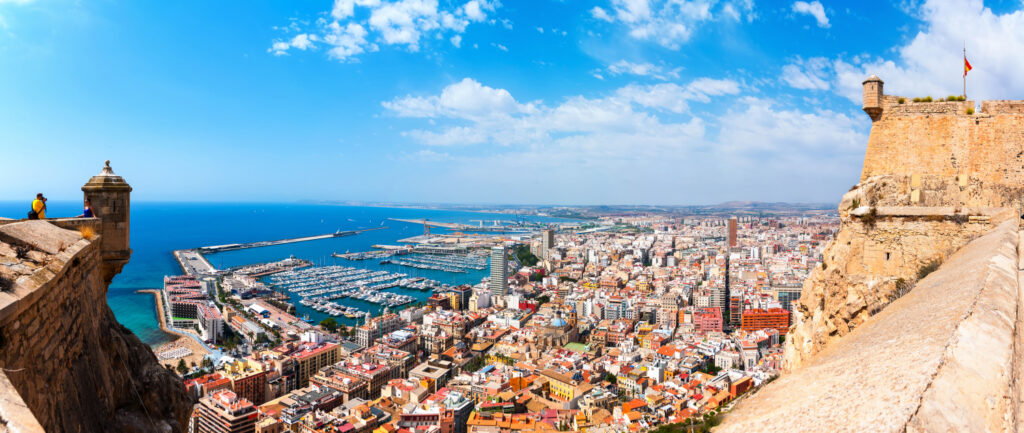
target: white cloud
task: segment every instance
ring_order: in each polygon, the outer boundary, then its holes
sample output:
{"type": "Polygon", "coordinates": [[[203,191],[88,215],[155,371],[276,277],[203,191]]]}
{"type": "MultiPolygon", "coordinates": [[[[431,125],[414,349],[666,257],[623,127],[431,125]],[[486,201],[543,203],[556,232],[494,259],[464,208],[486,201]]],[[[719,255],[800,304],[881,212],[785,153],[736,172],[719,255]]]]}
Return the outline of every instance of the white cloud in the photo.
{"type": "Polygon", "coordinates": [[[302,50],[313,49],[325,44],[330,58],[345,61],[362,53],[376,51],[382,46],[400,46],[412,51],[419,51],[421,41],[446,38],[457,47],[461,46],[462,34],[470,24],[486,21],[488,14],[496,10],[499,4],[496,0],[470,0],[458,6],[439,7],[438,0],[335,0],[329,15],[317,20],[314,29],[303,29],[294,22],[280,31],[299,34],[272,41],[269,51],[275,55],[283,55],[294,49],[302,50]]]}
{"type": "Polygon", "coordinates": [[[312,46],[312,42],[310,39],[308,34],[299,34],[294,37],[290,42],[290,46],[301,50],[305,50],[312,46]]]}
{"type": "Polygon", "coordinates": [[[471,20],[477,22],[483,21],[487,16],[484,10],[493,10],[493,6],[486,2],[481,3],[479,0],[472,0],[462,5],[462,11],[465,16],[471,20]]]}
{"type": "Polygon", "coordinates": [[[596,6],[591,9],[591,15],[595,18],[605,21],[610,22],[614,21],[612,17],[601,7],[596,6]]]}
{"type": "Polygon", "coordinates": [[[667,71],[664,67],[645,62],[635,63],[624,60],[621,60],[608,66],[608,71],[613,75],[619,75],[628,74],[640,76],[647,76],[663,80],[670,78],[678,78],[680,68],[675,68],[667,71]]]}
{"type": "Polygon", "coordinates": [[[410,95],[383,103],[384,107],[401,117],[410,117],[431,118],[444,117],[477,120],[506,117],[513,114],[533,111],[532,105],[518,103],[507,90],[488,87],[470,78],[465,78],[459,82],[445,87],[440,95],[428,97],[415,97],[410,95]]]}
{"type": "Polygon", "coordinates": [[[694,101],[706,103],[711,101],[711,96],[734,95],[740,93],[739,84],[734,81],[705,78],[700,78],[683,87],[673,83],[665,83],[649,86],[640,86],[633,84],[622,88],[617,91],[618,96],[644,107],[662,109],[677,113],[682,113],[688,110],[688,101],[694,101]]]}
{"type": "Polygon", "coordinates": [[[753,151],[774,153],[789,152],[806,154],[812,158],[818,155],[828,155],[836,152],[845,153],[857,153],[863,150],[867,142],[860,126],[865,122],[863,117],[852,118],[845,114],[827,110],[816,110],[812,112],[804,112],[793,109],[776,108],[774,101],[758,98],[745,98],[742,104],[719,118],[719,122],[723,125],[718,138],[719,144],[740,151],[753,151]]]}
{"type": "Polygon", "coordinates": [[[324,34],[322,38],[325,43],[329,46],[329,56],[334,59],[343,60],[362,53],[367,50],[376,51],[376,45],[368,44],[366,38],[368,33],[361,25],[349,22],[344,28],[337,22],[333,22],[328,25],[329,31],[324,34]]]}
{"type": "Polygon", "coordinates": [[[502,51],[508,52],[508,48],[502,44],[492,43],[492,45],[502,51]]]}
{"type": "Polygon", "coordinates": [[[724,18],[739,19],[743,12],[753,18],[753,3],[749,0],[718,2],[714,0],[693,0],[689,1],[671,0],[611,0],[608,9],[597,6],[590,9],[590,15],[597,19],[614,23],[619,23],[627,27],[628,33],[632,38],[640,40],[649,40],[670,49],[678,49],[681,44],[688,41],[699,24],[714,19],[716,12],[724,18]],[[722,5],[714,12],[716,4],[722,5]]]}
{"type": "Polygon", "coordinates": [[[921,5],[918,12],[923,22],[922,28],[907,44],[891,49],[898,54],[893,58],[873,58],[857,57],[836,59],[832,65],[837,93],[860,105],[862,95],[862,80],[872,73],[884,79],[886,93],[913,97],[957,95],[962,92],[962,48],[966,42],[968,58],[974,68],[967,77],[967,92],[970,99],[1024,99],[1024,81],[1017,78],[1024,69],[1024,57],[1010,54],[1024,52],[1024,10],[996,14],[979,0],[930,0],[921,5]]]}
{"type": "Polygon", "coordinates": [[[818,0],[812,2],[800,1],[793,2],[791,9],[795,13],[809,15],[815,19],[819,27],[826,28],[830,27],[830,23],[823,6],[818,0]]]}
{"type": "MultiPolygon", "coordinates": [[[[423,97],[408,96],[383,103],[384,107],[397,116],[427,118],[430,124],[404,131],[403,135],[426,146],[449,146],[442,155],[446,165],[444,181],[456,186],[471,181],[480,188],[506,191],[503,200],[529,200],[518,191],[534,191],[542,185],[587,184],[588,188],[545,189],[545,201],[573,203],[588,202],[676,203],[717,202],[731,199],[794,200],[829,197],[856,182],[866,136],[867,117],[820,110],[807,112],[768,100],[738,96],[742,86],[732,80],[703,78],[685,84],[627,85],[606,96],[594,98],[578,95],[550,104],[538,101],[528,104],[518,103],[508,90],[489,87],[468,78],[444,88],[438,95],[423,97]],[[726,110],[720,115],[690,113],[685,103],[715,99],[726,110]],[[494,173],[516,173],[520,183],[505,184],[504,177],[494,173]],[[738,196],[724,197],[717,194],[731,189],[738,196]],[[479,146],[494,146],[481,153],[479,146]],[[675,183],[689,188],[674,188],[675,183]]],[[[422,159],[436,157],[428,147],[422,159]]]]}
{"type": "Polygon", "coordinates": [[[830,61],[823,57],[815,57],[806,60],[798,59],[795,62],[783,67],[782,76],[782,80],[790,86],[794,88],[808,90],[828,90],[830,87],[830,61]]]}

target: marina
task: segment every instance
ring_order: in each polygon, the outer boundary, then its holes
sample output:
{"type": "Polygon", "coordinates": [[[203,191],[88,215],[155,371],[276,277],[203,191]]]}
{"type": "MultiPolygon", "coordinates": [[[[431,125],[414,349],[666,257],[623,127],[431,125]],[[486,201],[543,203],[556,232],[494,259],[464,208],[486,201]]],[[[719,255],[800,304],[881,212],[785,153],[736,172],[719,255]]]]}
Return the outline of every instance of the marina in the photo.
{"type": "Polygon", "coordinates": [[[422,269],[440,270],[445,272],[466,273],[470,270],[487,270],[488,262],[486,257],[476,253],[470,254],[413,254],[404,256],[399,259],[386,259],[380,263],[385,264],[392,263],[422,269]]]}
{"type": "Polygon", "coordinates": [[[298,304],[332,316],[342,316],[354,319],[367,317],[370,313],[350,305],[344,305],[332,301],[348,298],[392,308],[416,302],[418,298],[408,295],[384,290],[400,287],[423,291],[447,288],[449,286],[421,277],[411,277],[402,273],[332,265],[328,266],[294,269],[268,276],[268,282],[276,289],[286,291],[300,298],[298,304]]]}

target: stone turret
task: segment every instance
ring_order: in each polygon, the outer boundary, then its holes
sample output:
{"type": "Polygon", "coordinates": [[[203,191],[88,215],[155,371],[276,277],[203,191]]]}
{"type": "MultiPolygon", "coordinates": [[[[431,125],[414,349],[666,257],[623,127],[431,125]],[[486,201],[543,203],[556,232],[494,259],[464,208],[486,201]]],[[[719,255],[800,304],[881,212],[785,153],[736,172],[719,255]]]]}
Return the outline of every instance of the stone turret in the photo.
{"type": "Polygon", "coordinates": [[[884,82],[877,76],[871,74],[863,83],[863,105],[862,109],[870,116],[873,121],[878,120],[883,110],[882,106],[883,94],[883,88],[884,82]]]}
{"type": "Polygon", "coordinates": [[[105,280],[108,285],[130,259],[131,253],[129,238],[130,226],[130,195],[132,188],[122,177],[115,174],[108,159],[100,174],[92,177],[82,188],[84,198],[90,200],[95,216],[101,220],[101,252],[103,263],[103,272],[105,280]]]}

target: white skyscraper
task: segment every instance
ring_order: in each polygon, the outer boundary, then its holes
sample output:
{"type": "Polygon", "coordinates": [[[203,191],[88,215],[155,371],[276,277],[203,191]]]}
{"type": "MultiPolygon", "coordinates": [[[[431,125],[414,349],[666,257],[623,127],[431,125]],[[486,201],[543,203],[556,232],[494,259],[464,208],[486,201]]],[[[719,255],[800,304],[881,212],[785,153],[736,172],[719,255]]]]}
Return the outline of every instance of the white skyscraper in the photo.
{"type": "Polygon", "coordinates": [[[490,276],[489,287],[490,291],[493,296],[505,296],[508,292],[508,275],[507,254],[506,249],[502,246],[497,246],[491,248],[490,269],[490,276]]]}

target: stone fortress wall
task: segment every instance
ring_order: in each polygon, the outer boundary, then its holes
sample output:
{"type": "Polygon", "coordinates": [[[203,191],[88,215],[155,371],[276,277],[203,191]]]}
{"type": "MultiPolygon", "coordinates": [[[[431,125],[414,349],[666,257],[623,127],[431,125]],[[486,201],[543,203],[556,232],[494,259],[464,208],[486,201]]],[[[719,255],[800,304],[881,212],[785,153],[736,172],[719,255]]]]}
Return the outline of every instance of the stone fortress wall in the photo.
{"type": "Polygon", "coordinates": [[[1024,182],[1024,101],[984,101],[975,113],[973,101],[913,102],[911,98],[884,95],[882,81],[872,75],[864,83],[864,110],[873,121],[860,182],[844,195],[839,206],[841,229],[825,249],[822,267],[812,272],[805,284],[785,346],[787,371],[775,382],[746,398],[726,418],[721,431],[1013,431],[1024,430],[1024,323],[1024,247],[1019,226],[1024,182]],[[926,265],[942,264],[925,277],[926,265]]]}
{"type": "MultiPolygon", "coordinates": [[[[64,219],[40,221],[0,220],[0,369],[0,432],[179,432],[185,430],[192,403],[177,375],[163,368],[150,349],[126,328],[119,324],[106,302],[107,286],[128,259],[127,233],[119,234],[113,230],[128,230],[126,206],[123,215],[111,211],[110,202],[86,190],[100,218],[64,219]]],[[[105,198],[126,204],[130,187],[105,198]]]]}
{"type": "Polygon", "coordinates": [[[841,229],[824,252],[823,268],[812,273],[805,283],[800,302],[796,304],[794,325],[786,342],[786,365],[793,370],[826,346],[844,336],[914,286],[920,269],[933,262],[940,262],[973,239],[1005,220],[1017,217],[1024,191],[1024,101],[984,101],[980,111],[968,114],[975,101],[914,102],[911,98],[884,94],[882,81],[874,76],[864,82],[864,110],[873,121],[860,182],[845,194],[839,205],[841,229]]]}
{"type": "MultiPolygon", "coordinates": [[[[967,114],[977,104],[973,101],[933,102],[913,102],[911,98],[888,95],[875,96],[868,89],[875,80],[869,79],[865,84],[864,110],[870,114],[873,121],[860,181],[882,175],[909,176],[941,176],[959,184],[977,182],[989,189],[1004,187],[1009,189],[1005,197],[990,196],[973,205],[984,206],[999,206],[1010,203],[1019,204],[1021,188],[1024,180],[1024,101],[983,101],[979,111],[967,114]]],[[[878,80],[877,91],[882,93],[882,82],[878,80]]]]}

